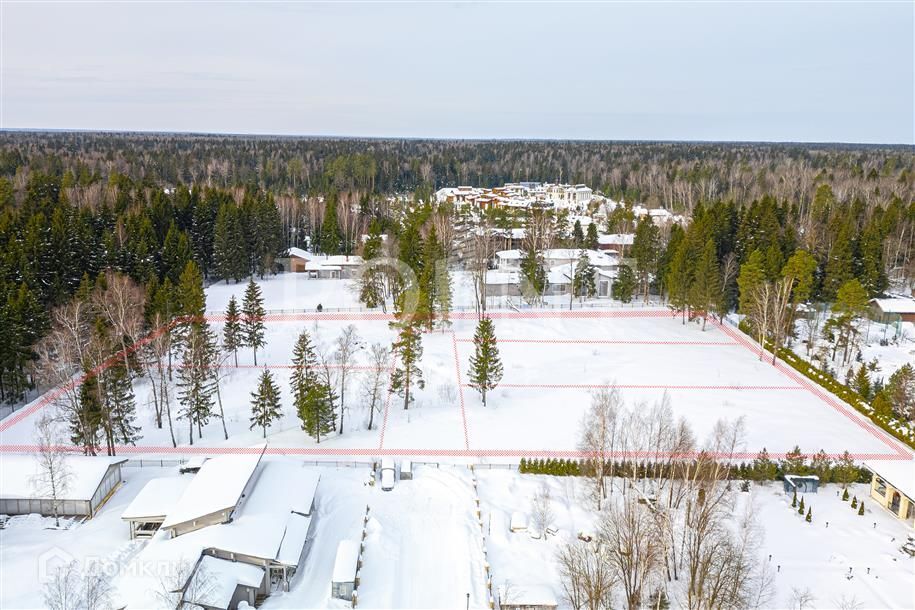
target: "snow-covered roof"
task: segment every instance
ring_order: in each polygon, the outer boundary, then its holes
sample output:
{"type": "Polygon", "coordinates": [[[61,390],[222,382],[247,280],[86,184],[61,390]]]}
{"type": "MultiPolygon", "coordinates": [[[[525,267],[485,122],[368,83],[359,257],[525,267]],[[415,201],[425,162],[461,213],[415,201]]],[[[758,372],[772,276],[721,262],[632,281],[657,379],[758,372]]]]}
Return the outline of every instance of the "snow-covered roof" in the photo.
{"type": "Polygon", "coordinates": [[[630,234],[603,234],[598,236],[598,243],[602,245],[632,245],[634,242],[634,234],[628,233],[630,234]]]}
{"type": "Polygon", "coordinates": [[[906,314],[915,313],[915,299],[906,297],[890,297],[892,298],[873,299],[872,302],[877,304],[881,311],[885,313],[889,313],[906,314]]]}
{"type": "MultiPolygon", "coordinates": [[[[547,265],[552,261],[562,261],[577,260],[582,252],[582,249],[574,249],[560,248],[558,249],[546,249],[542,251],[542,255],[547,265]]],[[[593,266],[611,266],[617,264],[618,258],[615,254],[602,251],[592,250],[584,250],[593,266]]],[[[496,251],[495,257],[501,260],[520,260],[523,256],[523,251],[519,249],[496,251]]]]}
{"type": "Polygon", "coordinates": [[[187,488],[173,511],[169,514],[161,526],[165,529],[221,511],[235,507],[242,493],[261,459],[261,452],[252,454],[219,456],[206,461],[187,488]]]}
{"type": "MultiPolygon", "coordinates": [[[[41,476],[42,471],[37,454],[13,454],[0,456],[0,498],[9,499],[51,499],[41,492],[41,486],[38,480],[41,476]]],[[[63,458],[68,477],[65,490],[58,499],[87,501],[91,499],[111,465],[126,462],[126,458],[99,456],[82,456],[68,455],[63,458]]]]}
{"type": "MultiPolygon", "coordinates": [[[[148,590],[156,590],[160,586],[156,575],[148,574],[143,565],[179,565],[183,562],[195,563],[205,549],[211,549],[248,556],[289,566],[298,566],[311,523],[311,517],[300,514],[310,511],[320,478],[316,470],[306,468],[301,462],[279,457],[266,457],[258,466],[253,487],[234,515],[232,521],[208,526],[174,537],[160,530],[131,561],[134,565],[128,566],[119,588],[122,603],[128,607],[149,607],[148,590]]],[[[219,459],[214,457],[208,464],[219,459]]]]}
{"type": "Polygon", "coordinates": [[[536,584],[507,584],[499,587],[499,601],[502,606],[508,605],[513,606],[558,606],[558,599],[553,590],[548,586],[536,584]]]}
{"type": "Polygon", "coordinates": [[[290,247],[287,251],[289,256],[303,259],[308,261],[306,269],[327,269],[331,266],[336,265],[361,265],[363,261],[362,257],[357,255],[329,255],[317,254],[295,247],[290,247]]]}
{"type": "Polygon", "coordinates": [[[864,462],[865,467],[909,498],[915,501],[915,461],[911,460],[896,460],[888,461],[870,462],[864,462]]]}
{"type": "Polygon", "coordinates": [[[204,556],[197,568],[200,584],[189,588],[189,593],[185,601],[206,607],[223,608],[228,608],[238,585],[243,585],[257,588],[262,583],[265,575],[265,570],[261,567],[235,561],[230,561],[208,556],[204,556]]]}
{"type": "Polygon", "coordinates": [[[356,574],[359,550],[359,544],[351,540],[343,540],[338,543],[335,562],[333,571],[332,582],[339,583],[353,582],[356,574]]]}
{"type": "Polygon", "coordinates": [[[175,507],[193,478],[191,475],[164,477],[150,479],[122,514],[122,520],[164,519],[175,507]]]}

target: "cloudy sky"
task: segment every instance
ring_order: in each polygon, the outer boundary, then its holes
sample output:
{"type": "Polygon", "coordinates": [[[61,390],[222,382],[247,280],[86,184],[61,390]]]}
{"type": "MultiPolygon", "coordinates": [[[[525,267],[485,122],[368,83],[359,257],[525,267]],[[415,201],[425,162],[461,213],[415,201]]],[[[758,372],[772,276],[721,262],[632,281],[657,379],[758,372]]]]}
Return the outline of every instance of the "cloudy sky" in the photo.
{"type": "Polygon", "coordinates": [[[605,3],[353,3],[338,5],[316,3],[238,4],[194,3],[16,3],[0,2],[0,127],[417,137],[820,141],[913,143],[913,3],[605,3]]]}

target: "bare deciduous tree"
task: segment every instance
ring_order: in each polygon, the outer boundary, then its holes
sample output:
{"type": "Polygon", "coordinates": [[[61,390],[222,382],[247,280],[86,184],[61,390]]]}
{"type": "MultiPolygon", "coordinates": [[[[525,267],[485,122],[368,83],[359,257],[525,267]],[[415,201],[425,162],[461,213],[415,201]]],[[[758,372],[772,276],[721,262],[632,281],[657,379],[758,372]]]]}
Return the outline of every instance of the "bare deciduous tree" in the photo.
{"type": "Polygon", "coordinates": [[[575,540],[561,547],[556,556],[565,599],[574,610],[609,610],[612,606],[612,593],[616,582],[605,554],[605,548],[593,541],[589,543],[575,540]]]}
{"type": "Polygon", "coordinates": [[[38,466],[36,473],[31,483],[38,496],[50,498],[52,506],[52,512],[55,519],[55,526],[59,527],[60,502],[64,499],[71,482],[72,474],[68,466],[64,447],[57,429],[57,425],[50,416],[44,413],[36,423],[35,432],[35,438],[37,449],[35,456],[38,466]]]}
{"type": "Polygon", "coordinates": [[[95,563],[89,565],[83,570],[75,560],[66,565],[59,567],[44,585],[42,593],[44,604],[50,610],[101,610],[109,608],[111,603],[111,587],[109,575],[105,574],[99,565],[95,563]]]}
{"type": "Polygon", "coordinates": [[[551,525],[554,518],[554,514],[552,506],[552,501],[549,488],[546,484],[542,484],[536,492],[532,500],[531,509],[531,519],[533,527],[541,534],[542,539],[546,540],[546,530],[551,525]]]}
{"type": "Polygon", "coordinates": [[[384,402],[382,398],[387,392],[386,384],[390,376],[391,362],[391,352],[387,347],[379,343],[373,343],[369,349],[369,360],[371,368],[364,376],[361,389],[363,401],[369,412],[368,429],[373,429],[376,412],[380,414],[383,408],[384,402]]]}
{"type": "Polygon", "coordinates": [[[585,461],[585,471],[592,481],[592,492],[596,502],[597,510],[601,510],[602,502],[607,495],[606,476],[612,476],[612,460],[618,441],[619,416],[622,403],[619,391],[616,387],[598,389],[592,396],[591,406],[582,421],[579,444],[579,449],[588,456],[585,461]]]}
{"type": "Polygon", "coordinates": [[[344,414],[346,410],[345,394],[349,374],[355,365],[355,355],[363,346],[355,325],[350,324],[345,327],[336,341],[336,349],[333,357],[337,366],[340,389],[339,395],[341,412],[339,430],[338,434],[343,434],[344,428],[344,414]]]}

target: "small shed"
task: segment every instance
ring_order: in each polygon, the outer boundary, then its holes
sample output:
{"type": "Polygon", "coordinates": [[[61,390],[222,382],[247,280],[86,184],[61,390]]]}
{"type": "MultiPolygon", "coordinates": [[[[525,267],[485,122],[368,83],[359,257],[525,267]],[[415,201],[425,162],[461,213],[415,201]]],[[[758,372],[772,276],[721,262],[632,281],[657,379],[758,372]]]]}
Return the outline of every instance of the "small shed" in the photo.
{"type": "MultiPolygon", "coordinates": [[[[56,499],[57,513],[62,516],[94,517],[99,509],[113,494],[122,481],[121,467],[128,460],[121,458],[98,456],[82,456],[68,455],[63,460],[66,482],[65,488],[56,499]]],[[[17,455],[4,455],[0,461],[0,514],[13,515],[36,513],[46,516],[55,514],[55,501],[41,482],[42,474],[37,455],[17,455]]]]}
{"type": "Polygon", "coordinates": [[[907,296],[890,296],[892,297],[874,299],[870,300],[871,315],[874,320],[878,322],[887,324],[891,324],[900,320],[904,322],[915,322],[915,299],[907,296]]]}
{"type": "Polygon", "coordinates": [[[412,480],[413,476],[412,469],[412,464],[410,460],[404,460],[401,462],[400,475],[400,480],[412,480]]]}
{"type": "Polygon", "coordinates": [[[332,597],[349,601],[353,599],[353,593],[356,586],[356,577],[358,566],[359,544],[351,540],[342,540],[338,545],[332,578],[331,589],[332,597]]]}
{"type": "Polygon", "coordinates": [[[797,493],[801,494],[808,493],[817,493],[819,485],[819,477],[815,475],[789,475],[784,476],[783,484],[785,493],[797,493]]]}
{"type": "Polygon", "coordinates": [[[519,585],[506,583],[498,588],[500,610],[555,610],[558,606],[558,600],[552,589],[544,585],[528,584],[519,585]]]}

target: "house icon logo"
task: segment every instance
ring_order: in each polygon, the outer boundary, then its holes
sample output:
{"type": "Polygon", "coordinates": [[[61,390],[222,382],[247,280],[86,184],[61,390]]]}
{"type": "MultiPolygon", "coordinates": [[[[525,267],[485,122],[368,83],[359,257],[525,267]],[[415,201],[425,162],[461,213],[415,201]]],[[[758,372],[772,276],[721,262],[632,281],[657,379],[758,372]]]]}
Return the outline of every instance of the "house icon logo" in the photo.
{"type": "Polygon", "coordinates": [[[52,547],[38,556],[37,561],[39,583],[46,583],[53,579],[61,568],[65,568],[75,561],[75,557],[60,547],[52,547]]]}

